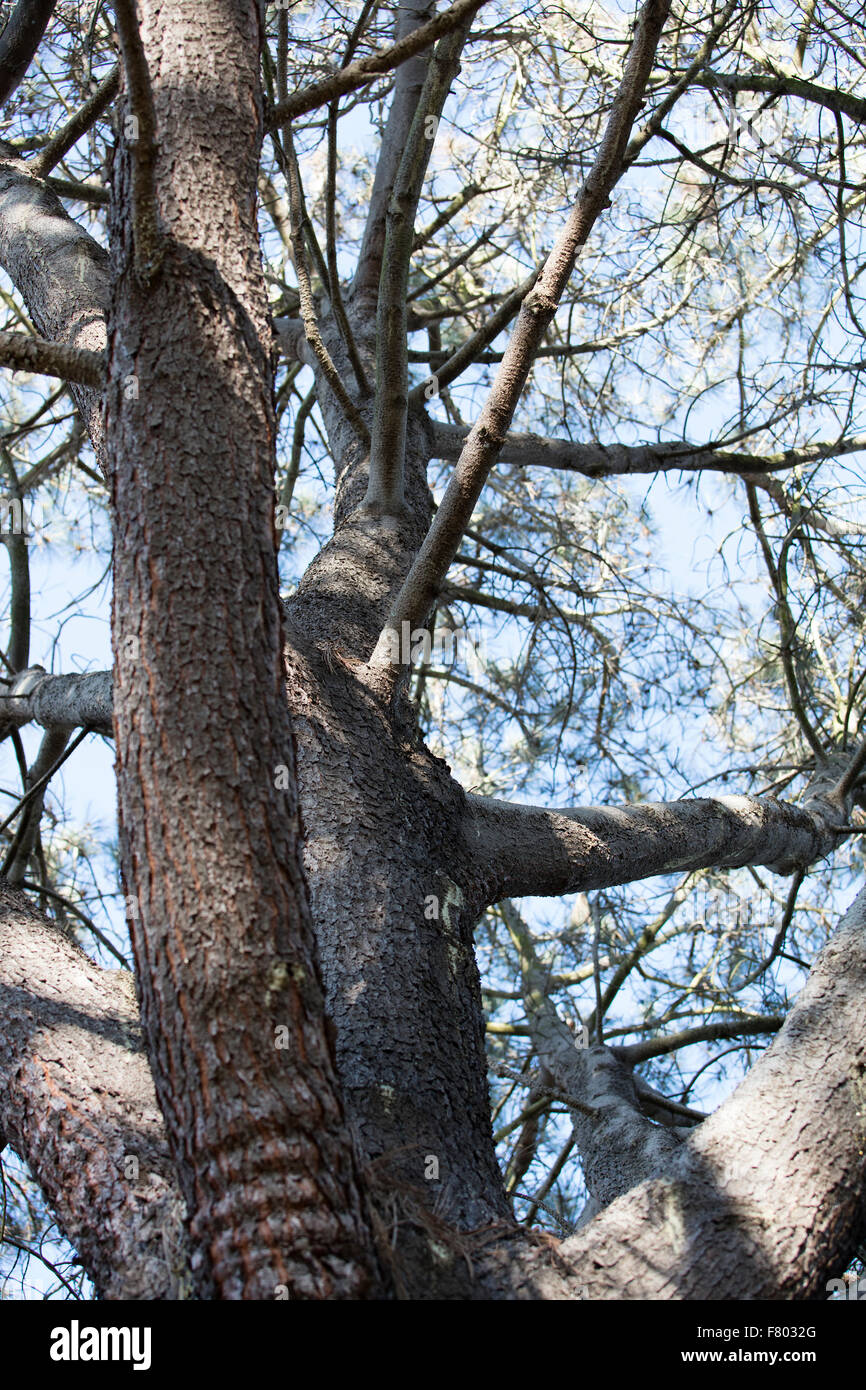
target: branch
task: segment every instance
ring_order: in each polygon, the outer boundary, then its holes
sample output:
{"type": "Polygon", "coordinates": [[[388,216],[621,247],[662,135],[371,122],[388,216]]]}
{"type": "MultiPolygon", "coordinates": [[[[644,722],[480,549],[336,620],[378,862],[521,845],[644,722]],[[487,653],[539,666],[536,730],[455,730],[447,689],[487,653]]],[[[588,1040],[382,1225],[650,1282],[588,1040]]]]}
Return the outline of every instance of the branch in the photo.
{"type": "Polygon", "coordinates": [[[0,106],[7,102],[24,77],[31,62],[37,51],[53,12],[56,7],[57,0],[20,0],[0,36],[0,106]]]}
{"type": "Polygon", "coordinates": [[[106,369],[105,354],[77,348],[20,333],[0,331],[0,364],[9,368],[54,377],[99,389],[104,384],[106,369]]]}
{"type": "Polygon", "coordinates": [[[708,1023],[665,1036],[650,1039],[634,1044],[613,1047],[612,1051],[626,1064],[633,1067],[649,1060],[701,1042],[711,1042],[742,1037],[777,1033],[784,1023],[784,1018],[780,1016],[744,1017],[722,1022],[708,1023]]]}
{"type": "MultiPolygon", "coordinates": [[[[767,455],[727,450],[721,445],[670,442],[630,446],[579,443],[527,433],[508,433],[498,455],[499,461],[526,467],[545,467],[578,473],[591,478],[675,471],[713,471],[748,475],[780,472],[804,464],[866,450],[866,435],[836,442],[828,441],[767,455]]],[[[458,460],[470,429],[438,421],[433,423],[432,457],[449,460],[458,460]]]]}
{"type": "MultiPolygon", "coordinates": [[[[97,87],[93,94],[61,127],[32,161],[30,167],[36,177],[45,178],[77,142],[95,123],[116,97],[119,87],[119,67],[115,66],[97,87]]],[[[108,190],[97,189],[104,196],[93,200],[109,202],[108,190]]]]}
{"type": "Polygon", "coordinates": [[[369,448],[370,436],[366,422],[348,392],[324,341],[319,327],[304,243],[303,214],[303,199],[298,165],[290,127],[287,123],[283,131],[282,145],[275,141],[275,146],[282,157],[289,191],[291,214],[290,231],[295,269],[298,281],[301,317],[307,342],[323,375],[347,419],[364,446],[369,448]]]}
{"type": "Polygon", "coordinates": [[[286,101],[278,103],[266,117],[266,130],[273,129],[368,83],[376,76],[400,66],[461,24],[466,16],[480,8],[481,0],[455,0],[454,4],[426,24],[399,39],[392,45],[378,54],[356,61],[329,77],[300,90],[286,101]]]}
{"type": "Polygon", "coordinates": [[[744,480],[752,486],[765,492],[789,520],[801,519],[814,528],[837,540],[849,540],[852,535],[863,534],[865,528],[849,515],[843,522],[830,517],[805,501],[793,498],[787,494],[782,484],[776,479],[762,473],[742,474],[744,480]]]}
{"type": "MultiPolygon", "coordinates": [[[[33,176],[24,161],[0,156],[0,262],[21,294],[39,334],[50,342],[102,354],[106,345],[106,316],[110,287],[107,252],[67,214],[57,196],[33,176]]],[[[99,459],[104,458],[101,390],[77,382],[71,388],[99,459]]]]}
{"type": "MultiPolygon", "coordinates": [[[[484,354],[483,351],[510,322],[524,296],[535,282],[537,272],[533,272],[525,284],[517,288],[488,322],[437,367],[431,362],[432,379],[414,388],[410,395],[410,404],[420,404],[429,397],[431,384],[439,394],[471,364],[482,362],[500,362],[502,354],[484,354]]],[[[693,77],[706,62],[718,38],[725,30],[740,0],[730,0],[707,36],[695,58],[647,122],[630,141],[623,157],[623,170],[632,164],[642,149],[659,130],[664,118],[688,87],[693,77]]],[[[566,352],[597,351],[604,343],[537,348],[535,356],[560,355],[566,352]]],[[[451,206],[462,206],[463,194],[451,206]]],[[[447,208],[443,217],[446,222],[451,213],[447,208]]],[[[432,225],[435,230],[441,224],[438,218],[432,225]]]]}
{"type": "Polygon", "coordinates": [[[56,924],[38,913],[22,894],[0,883],[0,1129],[28,1165],[103,1298],[130,1300],[178,1299],[183,1296],[186,1260],[183,1208],[142,1043],[132,977],[125,972],[100,970],[56,924]]]}
{"type": "MultiPolygon", "coordinates": [[[[426,59],[420,53],[398,68],[386,122],[376,160],[374,179],[368,206],[361,246],[351,288],[356,317],[362,319],[375,313],[375,301],[378,294],[386,232],[386,217],[391,194],[424,84],[427,68],[426,59]]],[[[419,32],[435,7],[434,0],[404,0],[398,7],[395,28],[398,42],[419,32]]]]}
{"type": "Polygon", "coordinates": [[[17,886],[25,876],[30,858],[37,847],[40,823],[46,791],[51,778],[86,735],[88,731],[82,730],[75,740],[75,744],[66,751],[69,738],[68,731],[62,729],[44,732],[38,755],[26,778],[27,790],[0,826],[0,833],[6,832],[12,820],[23,812],[18,828],[12,837],[0,869],[0,877],[17,886]]]}
{"type": "Polygon", "coordinates": [[[32,721],[50,730],[85,728],[106,736],[113,736],[112,709],[112,673],[108,671],[82,675],[51,675],[35,667],[18,674],[9,690],[0,694],[0,729],[16,728],[32,721]]]}
{"type": "Polygon", "coordinates": [[[531,895],[558,895],[628,883],[658,875],[699,869],[763,865],[785,875],[830,853],[840,842],[849,813],[827,799],[830,784],[822,785],[799,806],[769,797],[726,797],[567,810],[548,810],[469,795],[466,835],[489,886],[489,901],[531,895]]]}
{"type": "MultiPolygon", "coordinates": [[[[8,553],[10,574],[10,634],[7,657],[11,670],[16,673],[28,668],[31,628],[31,584],[29,550],[23,528],[13,525],[1,535],[8,553]]],[[[0,499],[0,527],[4,519],[4,512],[17,506],[23,509],[23,495],[9,454],[4,448],[3,458],[10,484],[8,494],[0,499]]]]}
{"type": "MultiPolygon", "coordinates": [[[[336,193],[337,184],[339,99],[329,103],[327,127],[327,163],[325,197],[326,217],[326,254],[331,303],[335,320],[346,347],[360,393],[364,397],[370,396],[372,392],[345,308],[339,276],[336,193]]],[[[345,69],[350,62],[379,0],[365,0],[359,17],[353,29],[344,52],[341,66],[345,69]]],[[[287,97],[287,92],[281,89],[278,94],[280,100],[287,97]]]]}
{"type": "Polygon", "coordinates": [[[409,275],[416,213],[421,190],[434,143],[438,121],[459,66],[459,59],[475,10],[471,10],[454,32],[440,42],[429,63],[423,89],[417,104],[388,207],[385,242],[378,295],[376,349],[376,390],[368,486],[365,505],[375,515],[399,516],[403,508],[403,466],[406,447],[408,400],[407,316],[409,275]]]}
{"type": "Polygon", "coordinates": [[[733,92],[744,91],[779,96],[794,96],[848,117],[859,124],[866,123],[866,98],[836,89],[828,89],[798,77],[762,74],[743,76],[707,72],[696,79],[698,84],[708,88],[733,92]]]}
{"type": "Polygon", "coordinates": [[[569,1282],[583,1283],[590,1299],[648,1299],[710,1300],[763,1299],[803,1300],[826,1297],[826,1279],[846,1269],[866,1218],[866,1156],[861,1138],[866,1037],[862,1002],[866,988],[866,894],[863,890],[814,965],[806,985],[780,1031],[732,1096],[685,1140],[661,1174],[629,1192],[558,1248],[557,1255],[572,1267],[569,1282]]]}
{"type": "Polygon", "coordinates": [[[111,197],[109,188],[100,184],[88,182],[81,182],[69,179],[50,177],[47,180],[48,187],[59,196],[93,205],[105,206],[109,205],[111,197]]]}
{"type": "Polygon", "coordinates": [[[427,227],[420,230],[414,235],[412,248],[415,253],[432,240],[436,233],[449,223],[471,200],[478,196],[484,191],[481,185],[470,181],[459,194],[452,199],[441,213],[436,216],[427,227]]]}
{"type": "MultiPolygon", "coordinates": [[[[421,405],[428,398],[431,388],[440,395],[470,365],[478,362],[484,349],[507,327],[538,280],[540,271],[536,269],[512,291],[508,293],[502,303],[479,328],[466,339],[451,355],[444,358],[432,377],[413,388],[409,395],[410,404],[421,405]]],[[[504,362],[505,353],[495,359],[504,362]]]]}
{"type": "Polygon", "coordinates": [[[641,1114],[639,1100],[628,1066],[607,1047],[582,1048],[561,1018],[548,995],[547,971],[538,959],[529,930],[512,904],[506,900],[500,905],[504,920],[518,953],[524,999],[531,1030],[533,1050],[541,1066],[548,1070],[558,1088],[579,1102],[570,1106],[575,1139],[580,1150],[585,1178],[595,1206],[604,1206],[667,1163],[682,1140],[653,1124],[641,1114]]]}
{"type": "Polygon", "coordinates": [[[663,25],[670,9],[670,0],[644,0],[622,82],[615,98],[599,151],[576,204],[532,290],[523,301],[518,320],[482,412],[472,430],[423,545],[405,581],[371,659],[371,665],[387,668],[391,665],[392,636],[406,619],[412,628],[422,625],[460,542],[490,470],[500,450],[532,365],[534,354],[553,319],[579,254],[620,175],[629,136],[642,101],[663,25]]]}
{"type": "Polygon", "coordinates": [[[156,149],[156,117],[147,62],[138,23],[135,0],[115,0],[114,7],[134,128],[127,140],[131,150],[132,196],[135,271],[140,283],[147,284],[156,272],[162,257],[155,175],[156,149]]]}

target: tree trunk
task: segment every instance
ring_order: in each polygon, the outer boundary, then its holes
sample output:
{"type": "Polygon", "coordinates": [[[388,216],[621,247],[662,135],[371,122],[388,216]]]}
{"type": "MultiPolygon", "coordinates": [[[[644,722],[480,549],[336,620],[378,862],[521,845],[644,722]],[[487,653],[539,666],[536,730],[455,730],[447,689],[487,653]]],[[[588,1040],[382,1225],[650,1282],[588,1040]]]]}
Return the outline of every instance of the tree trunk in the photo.
{"type": "Polygon", "coordinates": [[[259,7],[251,0],[212,5],[191,0],[166,8],[142,0],[140,45],[133,22],[124,44],[145,113],[150,89],[160,149],[144,151],[146,120],[140,115],[140,140],[119,150],[113,253],[116,280],[109,335],[111,370],[107,420],[116,531],[114,580],[115,718],[122,865],[142,999],[142,1017],[158,1093],[190,1212],[194,1273],[199,1294],[227,1298],[320,1297],[361,1297],[374,1286],[375,1268],[325,1030],[306,884],[302,873],[292,731],[286,706],[274,528],[274,445],[269,322],[257,239],[255,193],[261,131],[259,7]]]}
{"type": "MultiPolygon", "coordinates": [[[[263,120],[258,76],[263,6],[252,0],[117,3],[126,78],[115,177],[105,433],[96,389],[75,389],[110,480],[115,519],[112,696],[105,675],[53,678],[33,669],[17,676],[3,716],[8,728],[34,718],[59,737],[82,725],[115,730],[122,870],[140,994],[140,1024],[124,979],[98,970],[9,890],[0,901],[3,1129],[32,1166],[104,1297],[171,1297],[193,1294],[227,1299],[409,1297],[501,1298],[810,1297],[849,1259],[864,1225],[864,897],[820,958],[777,1040],[730,1100],[705,1124],[661,1127],[626,1049],[576,1049],[521,942],[524,997],[544,1083],[571,1109],[596,1216],[563,1244],[515,1227],[491,1136],[481,996],[471,934],[482,910],[511,893],[565,893],[702,864],[768,863],[787,873],[833,848],[851,809],[831,778],[799,808],[764,797],[546,812],[468,796],[421,740],[402,674],[369,660],[431,525],[427,464],[459,443],[415,405],[407,412],[401,505],[385,518],[368,509],[370,402],[359,394],[348,416],[311,346],[287,328],[283,346],[313,367],[335,470],[334,532],[284,608],[277,591],[271,333],[259,250],[255,195],[263,120]],[[142,1111],[141,1136],[130,1138],[129,1111],[142,1111]],[[139,1026],[153,1074],[143,1071],[139,1026]]],[[[46,338],[101,351],[109,278],[104,256],[24,167],[7,156],[0,165],[0,254],[46,338]]],[[[419,56],[399,70],[348,318],[367,377],[375,376],[375,314],[389,201],[428,62],[419,56]]],[[[461,534],[515,405],[519,373],[459,501],[461,534]]],[[[601,171],[614,177],[644,88],[632,81],[601,171]]],[[[352,379],[346,343],[326,310],[319,335],[343,383],[352,379]]],[[[407,610],[424,609],[451,560],[445,545],[407,610]]],[[[561,281],[592,223],[585,206],[558,271],[561,281]]],[[[399,27],[408,31],[432,10],[426,0],[408,0],[399,27]]],[[[603,472],[600,459],[555,449],[559,464],[603,472]]],[[[609,461],[608,472],[648,467],[636,453],[609,461]]],[[[595,217],[611,184],[600,181],[587,195],[595,217]]],[[[657,0],[645,12],[657,30],[668,8],[657,0]]],[[[517,436],[517,455],[539,442],[517,436]]]]}

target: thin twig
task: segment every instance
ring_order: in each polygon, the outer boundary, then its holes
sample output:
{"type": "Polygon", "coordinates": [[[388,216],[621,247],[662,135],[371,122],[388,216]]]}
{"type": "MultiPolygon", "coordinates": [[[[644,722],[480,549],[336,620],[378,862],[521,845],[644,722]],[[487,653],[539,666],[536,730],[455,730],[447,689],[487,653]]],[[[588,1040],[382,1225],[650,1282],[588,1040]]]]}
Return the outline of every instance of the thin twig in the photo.
{"type": "Polygon", "coordinates": [[[577,259],[622,172],[627,143],[642,101],[662,30],[670,9],[670,0],[645,0],[635,27],[635,36],[600,146],[583,189],[544,266],[539,279],[522,304],[520,314],[489,395],[465,445],[431,527],[393,607],[370,660],[371,666],[391,671],[390,680],[396,680],[400,667],[392,665],[393,633],[402,631],[401,622],[408,620],[411,628],[422,624],[453,559],[489,473],[502,446],[531,369],[535,353],[555,315],[577,259]]]}
{"type": "Polygon", "coordinates": [[[62,755],[56,759],[46,772],[28,790],[0,825],[0,833],[4,832],[21,811],[47,784],[57,771],[67,760],[87,735],[93,731],[88,728],[83,728],[78,734],[62,755]]]}
{"type": "MultiPolygon", "coordinates": [[[[327,131],[327,161],[325,198],[326,220],[326,256],[330,288],[331,303],[336,323],[343,338],[359,389],[363,396],[370,396],[371,389],[343,303],[337,259],[336,194],[338,151],[337,134],[338,130],[339,100],[334,100],[329,104],[327,131]]],[[[378,0],[366,0],[347,44],[342,63],[343,70],[348,65],[372,13],[378,4],[378,0]]]]}
{"type": "Polygon", "coordinates": [[[364,445],[369,449],[370,435],[367,425],[343,384],[338,371],[322,338],[318,323],[304,244],[301,214],[301,191],[299,171],[290,126],[284,126],[282,143],[285,157],[285,172],[288,186],[291,216],[291,238],[300,298],[300,311],[307,341],[316,357],[325,378],[335,395],[347,419],[364,445]]]}

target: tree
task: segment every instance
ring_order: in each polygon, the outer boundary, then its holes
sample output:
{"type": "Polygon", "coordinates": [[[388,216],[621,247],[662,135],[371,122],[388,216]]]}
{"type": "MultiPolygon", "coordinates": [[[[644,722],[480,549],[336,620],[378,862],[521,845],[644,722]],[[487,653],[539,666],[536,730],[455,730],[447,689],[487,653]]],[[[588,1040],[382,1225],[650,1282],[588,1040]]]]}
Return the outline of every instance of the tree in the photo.
{"type": "Polygon", "coordinates": [[[4,723],[23,785],[7,818],[0,920],[0,1130],[28,1167],[104,1298],[808,1298],[848,1266],[863,1239],[866,899],[861,893],[816,956],[821,924],[797,899],[803,884],[849,885],[863,794],[860,495],[844,469],[858,455],[863,91],[862,18],[835,5],[705,7],[646,0],[633,21],[466,1],[348,6],[337,23],[315,6],[116,0],[112,16],[60,4],[15,7],[0,40],[2,83],[14,106],[0,165],[0,260],[11,282],[1,361],[60,382],[6,431],[11,592],[4,723]],[[22,501],[72,468],[111,503],[113,671],[52,675],[30,663],[30,573],[22,501]],[[48,835],[46,789],[61,765],[94,733],[115,740],[119,863],[135,979],[84,954],[73,928],[91,926],[48,835]],[[721,598],[686,604],[661,592],[645,504],[601,480],[673,473],[744,498],[754,548],[721,598]],[[683,921],[679,909],[741,868],[785,906],[768,950],[758,922],[683,921]],[[709,1118],[686,1102],[701,1069],[690,1049],[770,1037],[774,1040],[709,1118]],[[736,796],[689,797],[700,755],[660,721],[678,704],[703,712],[721,742],[711,776],[738,778],[736,796]],[[456,613],[509,619],[509,654],[471,668],[441,650],[456,613]],[[602,790],[599,804],[528,806],[490,793],[538,789],[559,760],[602,790]],[[515,899],[576,895],[570,923],[549,933],[515,899]],[[78,411],[67,438],[30,464],[47,422],[63,424],[67,390],[78,411]],[[462,780],[438,754],[437,719],[461,740],[462,780]],[[588,1200],[578,1220],[574,1177],[547,1202],[576,1149],[588,1200]],[[327,458],[334,477],[301,497],[300,470],[327,458]],[[654,916],[639,884],[661,875],[667,901],[654,916]],[[29,767],[19,731],[33,723],[45,732],[29,767]],[[570,1228],[562,1240],[534,1224],[546,1208],[570,1228]],[[566,1113],[569,1131],[557,1157],[545,1151],[566,1113]],[[534,1163],[545,1175],[528,1199],[519,1187],[534,1163]],[[487,1060],[495,1070],[497,1134],[492,1129],[487,1060]]]}

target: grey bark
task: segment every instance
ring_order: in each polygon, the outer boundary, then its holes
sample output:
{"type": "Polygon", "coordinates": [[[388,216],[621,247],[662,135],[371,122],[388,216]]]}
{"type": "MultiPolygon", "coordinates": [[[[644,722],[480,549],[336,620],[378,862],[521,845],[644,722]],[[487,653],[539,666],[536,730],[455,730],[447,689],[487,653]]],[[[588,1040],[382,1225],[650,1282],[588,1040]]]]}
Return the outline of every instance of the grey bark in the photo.
{"type": "MultiPolygon", "coordinates": [[[[800,449],[790,449],[766,456],[729,448],[671,442],[631,446],[591,444],[510,431],[498,455],[500,462],[526,467],[546,467],[579,473],[591,478],[633,474],[650,474],[680,470],[697,470],[752,474],[781,472],[801,464],[863,451],[866,447],[866,440],[862,437],[817,443],[800,449]]],[[[437,421],[433,427],[433,457],[456,460],[460,457],[469,429],[437,421]]]]}
{"type": "Polygon", "coordinates": [[[183,1206],[143,1044],[132,977],[125,972],[100,970],[60,928],[37,912],[23,894],[0,885],[0,1130],[26,1161],[104,1299],[174,1299],[187,1296],[190,1289],[183,1206]]]}
{"type": "Polygon", "coordinates": [[[20,0],[0,35],[0,105],[6,102],[23,79],[40,43],[58,0],[20,0]]]}
{"type": "Polygon", "coordinates": [[[112,673],[107,671],[81,675],[55,675],[47,673],[39,666],[19,673],[8,689],[0,697],[0,732],[32,722],[52,730],[88,728],[107,737],[113,734],[112,711],[112,673]]]}
{"type": "Polygon", "coordinates": [[[770,798],[729,797],[636,805],[549,810],[471,796],[464,834],[486,872],[491,900],[541,893],[560,894],[611,886],[655,875],[715,866],[765,865],[785,875],[826,855],[842,841],[847,816],[843,808],[820,797],[811,797],[800,806],[770,798]]]}
{"type": "Polygon", "coordinates": [[[862,891],[817,963],[779,1035],[728,1101],[690,1135],[656,1175],[615,1202],[580,1234],[565,1242],[559,1250],[594,1298],[801,1299],[819,1296],[829,1278],[842,1274],[862,1237],[866,1215],[866,1147],[861,1140],[866,1089],[866,1037],[862,1024],[862,1002],[866,981],[866,890],[862,891]],[[664,1262],[648,1260],[643,1252],[652,1247],[665,1249],[664,1262]]]}
{"type": "MultiPolygon", "coordinates": [[[[66,214],[56,194],[32,174],[24,162],[0,151],[0,262],[21,294],[39,334],[53,342],[102,355],[106,345],[105,317],[109,298],[110,282],[107,252],[66,214]]],[[[100,387],[73,384],[72,393],[81,411],[98,458],[102,461],[103,439],[100,387]]]]}

